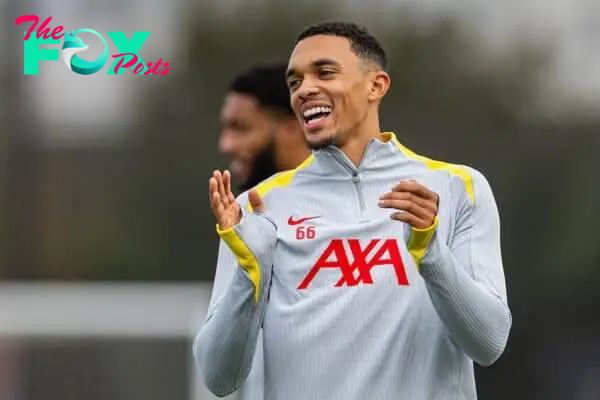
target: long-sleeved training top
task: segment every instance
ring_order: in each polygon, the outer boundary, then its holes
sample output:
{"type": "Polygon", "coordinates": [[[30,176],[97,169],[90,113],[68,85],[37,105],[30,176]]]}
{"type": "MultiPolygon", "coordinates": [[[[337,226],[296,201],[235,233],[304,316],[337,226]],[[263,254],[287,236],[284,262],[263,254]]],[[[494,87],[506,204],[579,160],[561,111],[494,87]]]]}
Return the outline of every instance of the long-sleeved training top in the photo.
{"type": "Polygon", "coordinates": [[[492,364],[504,351],[512,322],[508,305],[500,242],[499,213],[488,180],[475,169],[432,160],[416,154],[402,145],[393,133],[383,133],[383,140],[371,139],[358,168],[334,145],[315,152],[295,170],[279,173],[255,187],[265,203],[265,213],[254,213],[247,201],[247,192],[237,198],[244,210],[241,222],[228,230],[217,231],[221,238],[214,288],[206,319],[194,341],[194,354],[208,388],[219,397],[235,392],[249,375],[260,329],[263,333],[265,400],[391,400],[476,399],[473,361],[485,366],[492,364]],[[377,199],[401,181],[414,179],[439,195],[439,211],[434,223],[429,229],[419,230],[389,217],[398,210],[380,208],[377,199]]]}

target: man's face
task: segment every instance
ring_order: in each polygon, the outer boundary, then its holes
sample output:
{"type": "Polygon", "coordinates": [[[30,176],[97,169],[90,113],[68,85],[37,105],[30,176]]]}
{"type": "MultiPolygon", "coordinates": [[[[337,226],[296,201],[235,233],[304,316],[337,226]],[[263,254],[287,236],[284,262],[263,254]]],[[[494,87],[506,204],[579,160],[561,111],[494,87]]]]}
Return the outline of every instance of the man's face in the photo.
{"type": "Polygon", "coordinates": [[[219,140],[219,151],[230,159],[230,170],[234,179],[240,182],[246,182],[252,174],[256,158],[271,144],[273,124],[266,111],[262,109],[254,98],[248,95],[236,93],[229,93],[226,97],[221,112],[221,119],[222,129],[219,140]]]}
{"type": "Polygon", "coordinates": [[[369,94],[371,90],[372,79],[361,60],[351,49],[349,40],[342,37],[318,35],[301,40],[295,47],[290,57],[287,78],[290,89],[292,106],[300,121],[308,146],[317,149],[332,144],[341,145],[346,139],[365,119],[370,107],[369,94]]]}

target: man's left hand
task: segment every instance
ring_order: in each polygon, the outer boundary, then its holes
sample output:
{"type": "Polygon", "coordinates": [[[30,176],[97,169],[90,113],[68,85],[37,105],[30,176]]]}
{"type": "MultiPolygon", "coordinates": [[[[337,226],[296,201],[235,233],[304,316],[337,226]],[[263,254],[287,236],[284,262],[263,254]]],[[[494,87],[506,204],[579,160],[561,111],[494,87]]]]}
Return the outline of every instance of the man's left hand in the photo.
{"type": "Polygon", "coordinates": [[[392,208],[400,211],[391,214],[392,219],[408,223],[413,227],[417,229],[427,229],[433,225],[438,212],[439,196],[414,180],[403,181],[397,185],[389,192],[380,197],[379,202],[379,206],[383,208],[392,208]]]}

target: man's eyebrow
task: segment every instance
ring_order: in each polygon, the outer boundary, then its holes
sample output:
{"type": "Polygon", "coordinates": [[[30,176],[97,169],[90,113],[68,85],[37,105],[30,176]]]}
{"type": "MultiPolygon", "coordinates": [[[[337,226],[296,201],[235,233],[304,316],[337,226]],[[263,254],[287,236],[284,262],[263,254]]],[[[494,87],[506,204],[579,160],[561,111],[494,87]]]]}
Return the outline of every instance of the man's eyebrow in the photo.
{"type": "Polygon", "coordinates": [[[294,68],[289,68],[286,73],[285,78],[286,76],[286,80],[290,78],[292,76],[296,74],[296,69],[294,68]]]}
{"type": "Polygon", "coordinates": [[[328,58],[324,58],[316,60],[312,63],[313,68],[317,68],[325,66],[339,66],[338,62],[332,59],[328,58]]]}
{"type": "MultiPolygon", "coordinates": [[[[325,66],[339,66],[340,64],[336,61],[334,59],[326,58],[322,58],[316,60],[311,63],[312,68],[319,68],[325,66]]],[[[287,70],[286,75],[286,79],[288,79],[292,76],[296,74],[297,70],[295,70],[297,69],[292,67],[287,70]]]]}

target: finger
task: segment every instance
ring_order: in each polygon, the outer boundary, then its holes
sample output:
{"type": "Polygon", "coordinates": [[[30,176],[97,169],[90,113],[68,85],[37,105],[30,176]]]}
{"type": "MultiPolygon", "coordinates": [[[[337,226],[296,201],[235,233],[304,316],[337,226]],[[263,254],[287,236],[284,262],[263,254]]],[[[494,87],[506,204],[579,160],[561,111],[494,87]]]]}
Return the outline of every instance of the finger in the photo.
{"type": "Polygon", "coordinates": [[[420,197],[413,193],[404,191],[394,191],[386,193],[380,197],[380,200],[387,204],[389,200],[403,201],[407,201],[412,202],[421,207],[435,214],[437,213],[437,207],[436,203],[430,200],[420,197]]]}
{"type": "Polygon", "coordinates": [[[232,192],[231,187],[231,174],[229,170],[226,170],[223,175],[224,179],[225,191],[227,195],[227,199],[231,205],[232,204],[235,203],[235,197],[232,192]]]}
{"type": "Polygon", "coordinates": [[[222,214],[222,212],[225,208],[224,204],[222,203],[222,199],[219,193],[218,182],[217,178],[214,176],[209,179],[209,196],[211,204],[211,208],[213,209],[213,214],[214,212],[217,217],[216,213],[219,212],[222,214]],[[217,206],[221,205],[222,209],[217,206]],[[216,193],[218,196],[214,197],[216,193]],[[214,202],[220,202],[218,204],[214,202]]]}
{"type": "Polygon", "coordinates": [[[209,200],[211,203],[212,205],[213,197],[213,193],[218,191],[218,187],[217,180],[213,177],[212,176],[209,180],[209,200]]]}
{"type": "Polygon", "coordinates": [[[413,180],[408,181],[402,181],[391,190],[394,191],[406,191],[414,194],[420,197],[431,200],[437,203],[438,195],[424,186],[413,180]]]}
{"type": "Polygon", "coordinates": [[[265,209],[264,205],[260,196],[256,190],[252,190],[248,193],[248,197],[250,205],[251,205],[254,212],[263,212],[266,210],[265,209]]]}
{"type": "Polygon", "coordinates": [[[424,186],[413,180],[406,180],[402,181],[393,188],[392,191],[405,191],[410,192],[425,198],[429,198],[433,199],[431,191],[424,186]]]}
{"type": "Polygon", "coordinates": [[[224,206],[227,207],[229,206],[229,198],[227,194],[226,194],[224,182],[223,175],[220,171],[216,170],[214,173],[214,175],[217,181],[218,185],[218,190],[220,197],[220,199],[224,206]]]}
{"type": "Polygon", "coordinates": [[[389,199],[385,200],[381,200],[379,204],[381,208],[390,208],[402,211],[412,214],[418,218],[422,219],[426,221],[433,219],[435,215],[429,208],[423,207],[418,204],[414,202],[409,200],[404,200],[389,199]]]}
{"type": "Polygon", "coordinates": [[[220,197],[220,195],[218,191],[216,191],[212,193],[211,203],[211,207],[216,218],[219,222],[225,211],[225,208],[220,197]]]}
{"type": "Polygon", "coordinates": [[[423,205],[436,214],[439,206],[439,195],[413,180],[414,181],[404,181],[397,185],[392,189],[392,192],[397,193],[409,193],[413,194],[417,198],[426,200],[428,203],[423,205]]]}
{"type": "Polygon", "coordinates": [[[409,224],[415,228],[420,229],[425,229],[429,227],[427,223],[423,219],[419,218],[412,214],[405,212],[396,212],[391,215],[391,218],[397,221],[404,222],[409,224]]]}

